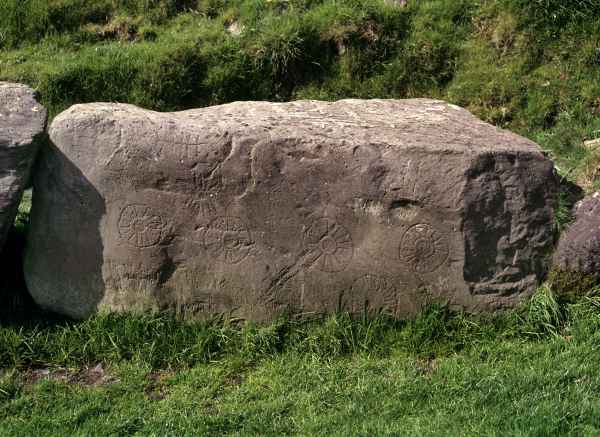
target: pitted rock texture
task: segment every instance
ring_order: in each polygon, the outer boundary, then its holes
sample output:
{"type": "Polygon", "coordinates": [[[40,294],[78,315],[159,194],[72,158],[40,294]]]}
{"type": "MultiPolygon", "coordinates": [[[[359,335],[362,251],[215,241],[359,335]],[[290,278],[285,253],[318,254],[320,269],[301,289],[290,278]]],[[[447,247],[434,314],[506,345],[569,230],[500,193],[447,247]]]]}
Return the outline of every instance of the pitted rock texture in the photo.
{"type": "Polygon", "coordinates": [[[574,222],[562,233],[554,259],[555,267],[561,270],[572,271],[586,274],[592,276],[600,276],[600,192],[596,192],[577,203],[574,209],[574,222]]]}
{"type": "Polygon", "coordinates": [[[156,113],[128,105],[100,103],[74,106],[55,119],[49,132],[54,145],[44,152],[36,179],[30,238],[26,259],[26,278],[33,297],[44,307],[76,317],[84,317],[98,309],[171,309],[190,318],[225,312],[248,319],[267,320],[285,312],[308,314],[344,310],[359,314],[384,312],[396,317],[415,313],[425,304],[438,299],[469,310],[488,310],[511,305],[533,292],[546,271],[553,242],[552,221],[557,182],[551,161],[530,141],[480,121],[465,110],[438,100],[346,100],[333,103],[306,101],[288,103],[242,102],[176,113],[156,113]]]}
{"type": "Polygon", "coordinates": [[[24,189],[29,179],[31,168],[41,141],[44,136],[47,118],[47,110],[37,102],[34,91],[23,85],[4,82],[0,82],[0,251],[4,244],[7,233],[14,221],[24,189]]]}

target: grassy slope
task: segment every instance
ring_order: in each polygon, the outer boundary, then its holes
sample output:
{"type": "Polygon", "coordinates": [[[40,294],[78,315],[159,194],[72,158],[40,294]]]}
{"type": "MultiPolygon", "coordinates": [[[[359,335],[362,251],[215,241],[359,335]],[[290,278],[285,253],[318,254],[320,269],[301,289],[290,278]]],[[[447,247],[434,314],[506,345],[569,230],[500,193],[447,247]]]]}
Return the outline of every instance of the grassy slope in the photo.
{"type": "MultiPolygon", "coordinates": [[[[491,318],[453,315],[435,307],[413,322],[351,321],[339,315],[314,324],[283,322],[262,328],[224,324],[187,324],[156,316],[99,316],[82,323],[72,323],[37,314],[14,315],[19,306],[6,291],[0,299],[0,434],[154,434],[362,434],[408,433],[415,434],[555,435],[600,433],[598,419],[600,302],[590,297],[575,304],[559,303],[544,289],[520,311],[491,318]],[[85,369],[101,362],[110,378],[104,383],[87,378],[85,369]],[[51,379],[34,383],[33,368],[50,368],[51,379]]],[[[600,62],[595,51],[600,37],[600,3],[594,0],[575,0],[567,6],[559,0],[409,0],[409,8],[397,8],[375,0],[6,0],[0,3],[0,80],[24,81],[39,89],[53,116],[76,102],[103,100],[129,102],[164,111],[246,99],[290,100],[295,98],[396,97],[434,96],[465,106],[486,120],[529,136],[553,154],[562,173],[594,189],[590,176],[600,159],[580,146],[583,140],[600,136],[600,62]],[[236,37],[227,30],[234,24],[244,31],[236,37]]],[[[5,289],[22,287],[19,276],[2,275],[5,289]]],[[[21,231],[12,236],[15,247],[20,247],[21,231]]],[[[20,215],[19,228],[26,224],[26,215],[20,215]]]]}
{"type": "Polygon", "coordinates": [[[237,100],[285,100],[301,98],[337,99],[351,97],[403,97],[430,96],[443,98],[468,108],[486,120],[527,135],[552,152],[562,172],[591,187],[589,166],[600,161],[581,148],[582,140],[600,136],[600,61],[596,49],[600,43],[600,3],[596,0],[573,0],[567,4],[559,0],[411,0],[408,7],[396,7],[379,0],[52,0],[5,0],[0,8],[0,76],[0,79],[23,81],[37,87],[53,115],[74,103],[101,100],[129,102],[160,110],[173,110],[237,100]],[[238,28],[240,35],[228,31],[238,28]]]}

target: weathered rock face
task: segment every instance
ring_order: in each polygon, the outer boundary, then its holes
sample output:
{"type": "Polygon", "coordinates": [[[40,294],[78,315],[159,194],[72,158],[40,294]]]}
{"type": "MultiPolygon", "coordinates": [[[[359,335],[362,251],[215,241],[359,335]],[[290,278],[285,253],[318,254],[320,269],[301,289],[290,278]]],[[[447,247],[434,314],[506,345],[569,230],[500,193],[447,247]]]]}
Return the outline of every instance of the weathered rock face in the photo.
{"type": "Polygon", "coordinates": [[[533,291],[546,270],[552,245],[553,206],[557,184],[552,164],[531,141],[481,122],[463,109],[434,100],[347,100],[334,103],[308,101],[280,104],[248,102],[168,114],[148,111],[127,105],[101,103],[75,106],[54,119],[49,135],[55,146],[44,152],[35,186],[31,233],[25,268],[30,292],[42,306],[80,318],[103,306],[112,309],[173,308],[191,317],[229,311],[235,315],[262,321],[283,312],[312,313],[341,309],[356,313],[383,311],[396,316],[414,313],[425,303],[438,298],[473,311],[512,305],[533,291]]]}
{"type": "Polygon", "coordinates": [[[25,186],[29,179],[30,171],[40,143],[45,134],[47,111],[36,100],[34,91],[24,85],[0,82],[0,250],[3,247],[7,233],[14,221],[25,186]]]}
{"type": "Polygon", "coordinates": [[[573,271],[588,275],[600,276],[600,192],[596,192],[577,203],[574,209],[574,221],[561,236],[554,258],[554,266],[562,270],[573,271]]]}

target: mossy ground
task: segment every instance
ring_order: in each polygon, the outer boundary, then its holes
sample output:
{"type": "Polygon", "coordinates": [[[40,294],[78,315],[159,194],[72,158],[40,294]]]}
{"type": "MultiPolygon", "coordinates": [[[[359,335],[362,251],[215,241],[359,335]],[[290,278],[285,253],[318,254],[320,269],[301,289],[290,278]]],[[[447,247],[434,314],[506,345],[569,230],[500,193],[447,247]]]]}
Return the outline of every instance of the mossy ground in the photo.
{"type": "MultiPolygon", "coordinates": [[[[307,323],[283,320],[268,326],[243,325],[227,320],[188,324],[163,315],[99,315],[78,324],[38,312],[24,290],[19,258],[28,216],[23,210],[4,255],[0,289],[0,435],[202,435],[347,434],[486,435],[589,435],[600,434],[599,361],[600,304],[594,286],[570,277],[544,287],[519,310],[490,316],[452,314],[442,307],[431,307],[414,321],[352,320],[342,314],[307,323]]],[[[600,3],[596,0],[410,0],[405,8],[380,0],[6,0],[0,2],[0,79],[27,83],[36,88],[53,116],[74,103],[104,100],[132,103],[158,110],[175,110],[241,100],[437,97],[464,106],[485,120],[520,133],[538,142],[553,158],[566,184],[558,203],[557,232],[569,221],[569,207],[580,194],[568,183],[577,182],[587,191],[600,187],[596,178],[600,154],[583,148],[583,141],[600,137],[600,3]]]]}

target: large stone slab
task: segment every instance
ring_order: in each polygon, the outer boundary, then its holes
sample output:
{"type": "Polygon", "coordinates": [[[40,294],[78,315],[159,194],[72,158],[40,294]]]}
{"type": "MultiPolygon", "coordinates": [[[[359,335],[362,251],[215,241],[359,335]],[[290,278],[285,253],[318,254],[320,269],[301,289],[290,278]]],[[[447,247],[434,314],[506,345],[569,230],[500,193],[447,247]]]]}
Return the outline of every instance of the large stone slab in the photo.
{"type": "Polygon", "coordinates": [[[553,208],[557,185],[552,163],[534,143],[480,121],[463,109],[435,100],[411,100],[347,100],[334,103],[307,101],[280,104],[245,102],[175,113],[156,113],[128,105],[100,103],[74,106],[55,119],[49,132],[54,145],[44,153],[35,182],[31,232],[25,267],[30,292],[43,307],[81,318],[100,308],[121,309],[171,308],[190,317],[224,312],[261,321],[285,312],[308,314],[341,309],[356,313],[382,311],[398,317],[418,311],[424,303],[440,299],[469,310],[488,310],[512,305],[533,292],[546,271],[553,242],[553,208]]]}
{"type": "Polygon", "coordinates": [[[581,273],[587,275],[600,277],[600,191],[586,197],[575,205],[574,211],[574,220],[561,236],[554,258],[555,267],[560,270],[581,273]]]}
{"type": "Polygon", "coordinates": [[[14,221],[24,189],[29,179],[31,169],[40,143],[45,134],[47,115],[46,109],[37,102],[34,91],[24,85],[4,82],[0,82],[0,251],[3,246],[8,232],[14,221]]]}

